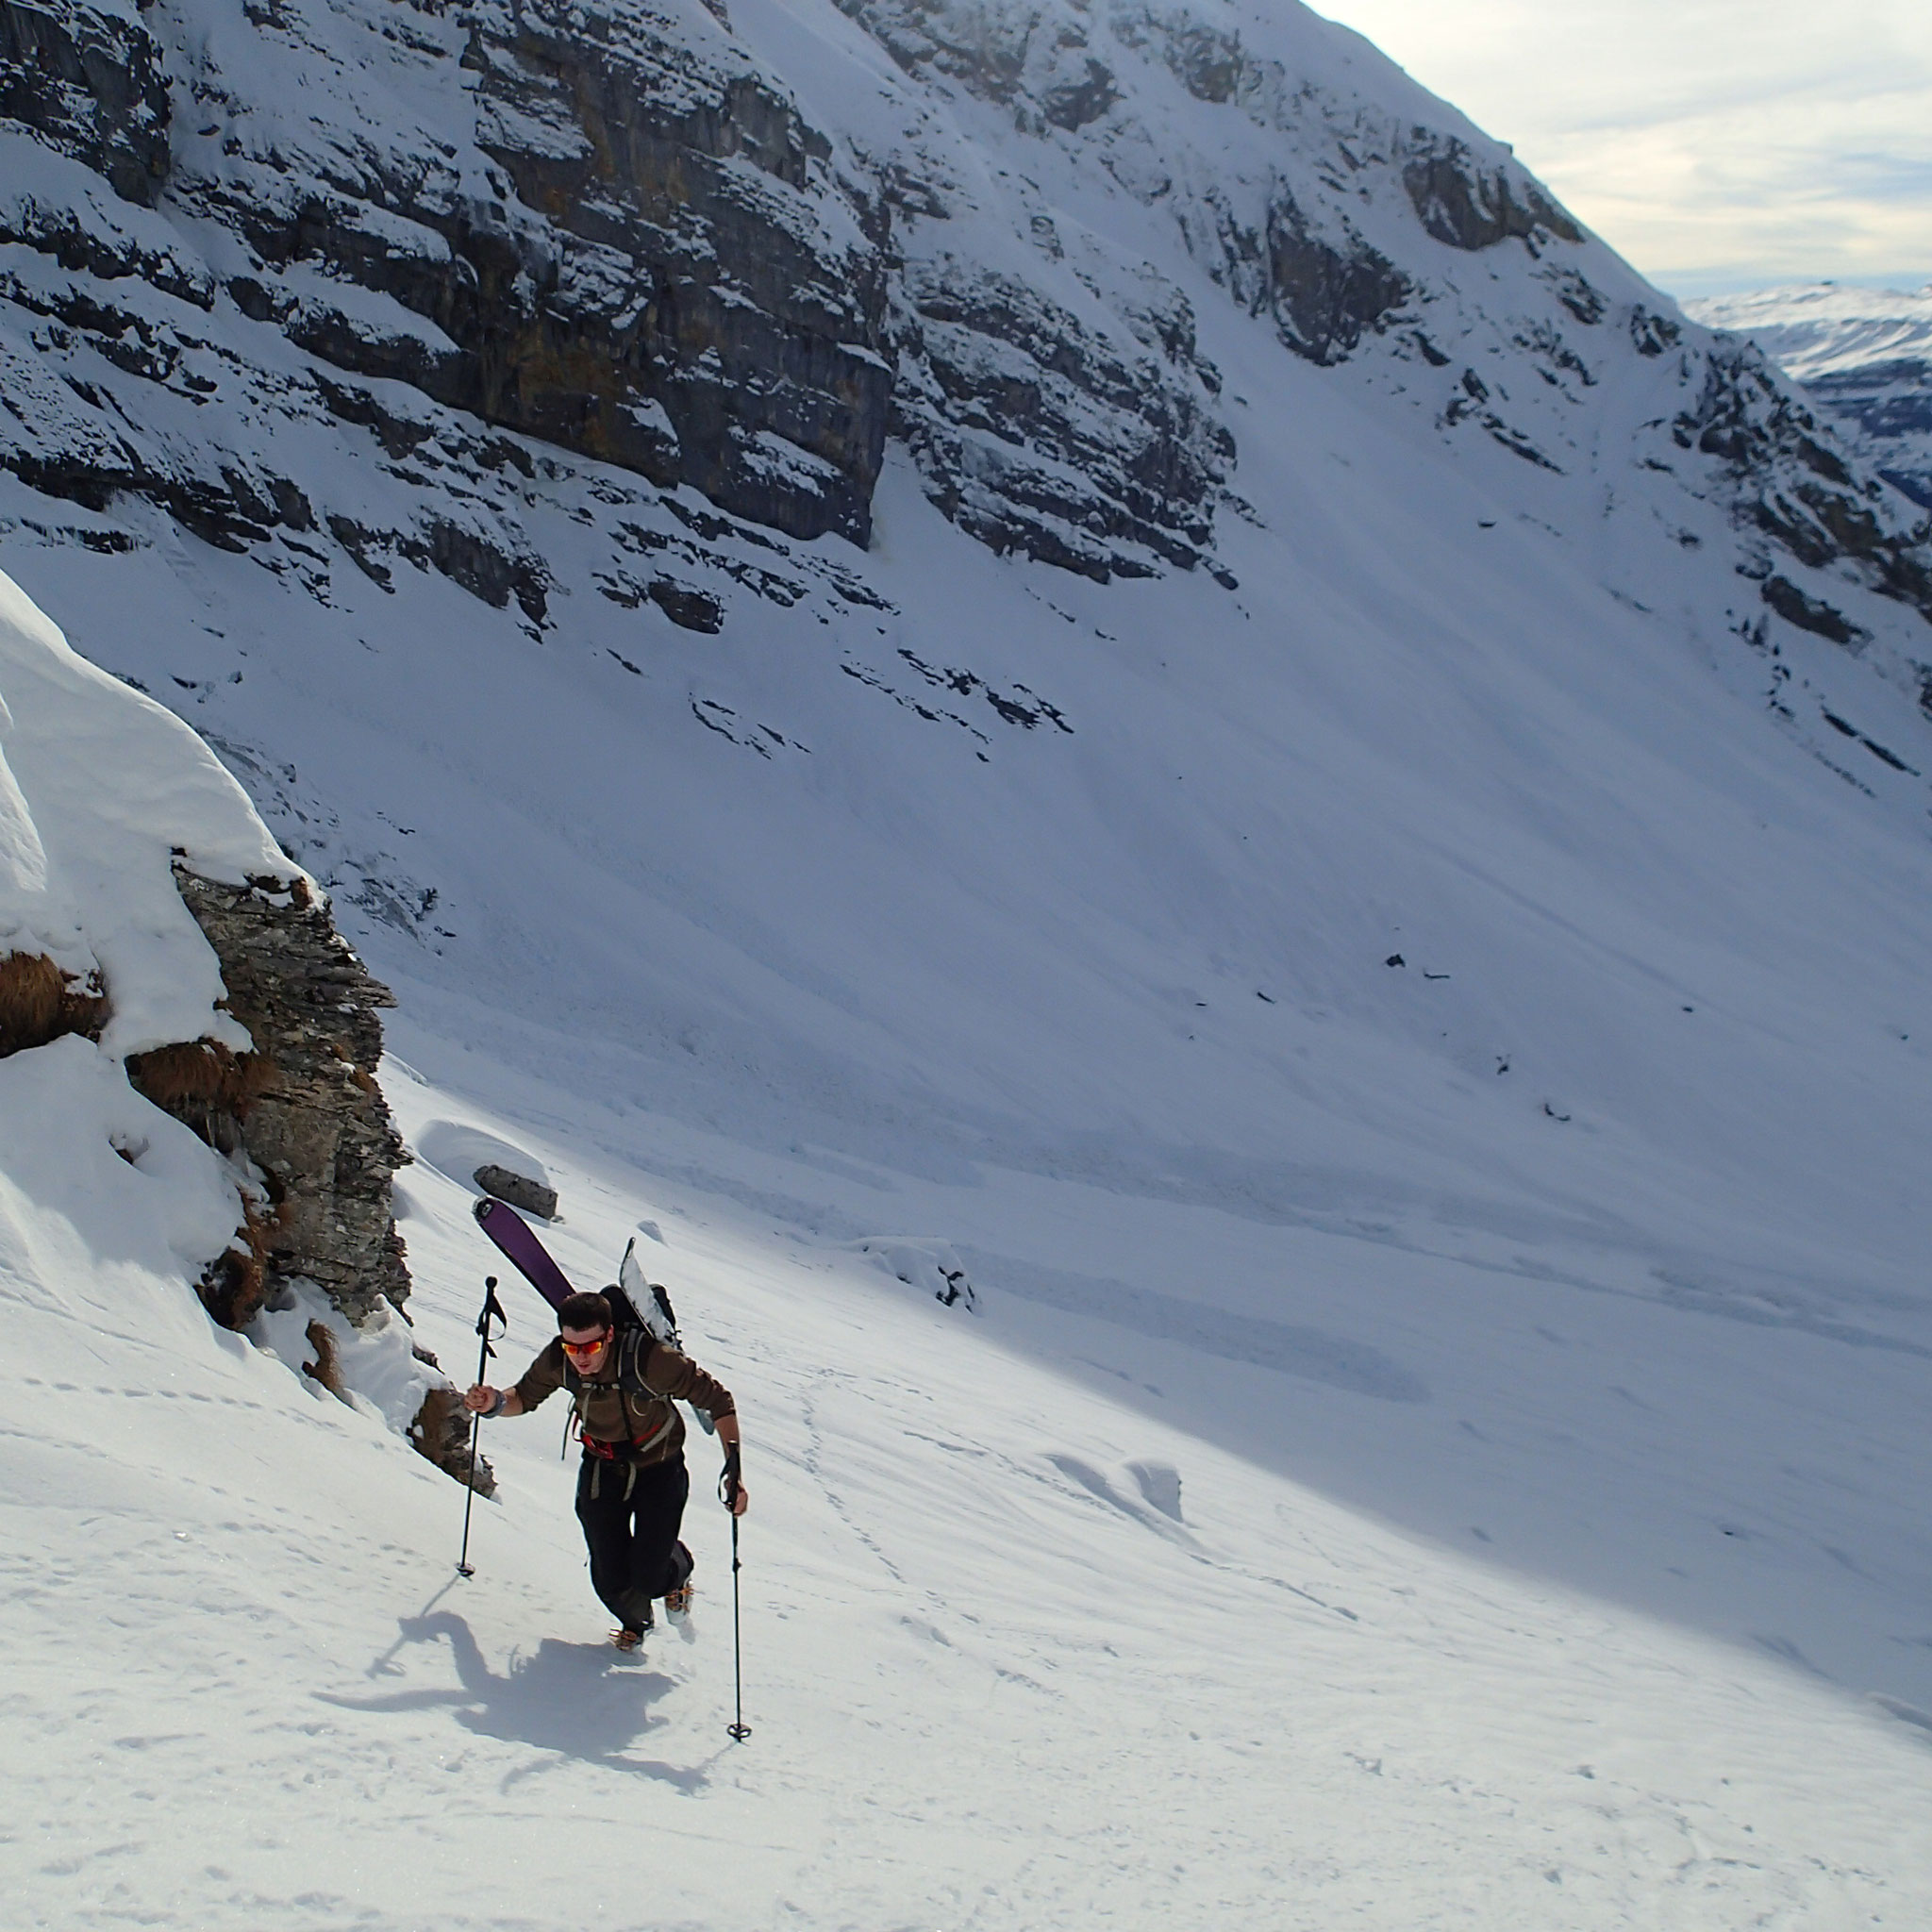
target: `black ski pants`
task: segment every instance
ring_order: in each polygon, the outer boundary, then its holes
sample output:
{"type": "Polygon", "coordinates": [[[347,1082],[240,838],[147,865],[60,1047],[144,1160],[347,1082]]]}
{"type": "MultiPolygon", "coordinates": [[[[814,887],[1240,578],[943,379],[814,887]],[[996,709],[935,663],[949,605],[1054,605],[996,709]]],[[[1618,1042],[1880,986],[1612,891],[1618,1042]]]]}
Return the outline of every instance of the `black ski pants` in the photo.
{"type": "Polygon", "coordinates": [[[592,1587],[599,1599],[624,1627],[640,1631],[653,1624],[652,1600],[682,1585],[691,1573],[691,1558],[678,1538],[689,1491],[689,1473],[681,1456],[646,1465],[586,1456],[581,1464],[575,1505],[589,1554],[592,1587]]]}

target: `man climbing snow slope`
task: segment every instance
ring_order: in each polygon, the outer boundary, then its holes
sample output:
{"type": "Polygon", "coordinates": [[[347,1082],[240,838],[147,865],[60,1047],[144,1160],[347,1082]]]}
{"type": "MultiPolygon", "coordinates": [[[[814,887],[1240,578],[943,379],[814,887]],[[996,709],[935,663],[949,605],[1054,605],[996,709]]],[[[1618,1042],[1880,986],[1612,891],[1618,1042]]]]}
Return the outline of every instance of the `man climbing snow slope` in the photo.
{"type": "Polygon", "coordinates": [[[573,1396],[583,1452],[575,1505],[589,1552],[592,1588],[620,1624],[611,1641],[622,1650],[634,1650],[653,1623],[652,1599],[661,1597],[673,1617],[689,1609],[693,1557],[678,1536],[691,1485],[684,1457],[685,1426],[675,1404],[680,1399],[710,1414],[726,1458],[720,1492],[734,1516],[743,1516],[748,1501],[740,1477],[741,1435],[732,1395],[696,1363],[639,1327],[615,1327],[611,1304],[603,1294],[575,1293],[558,1307],[559,1332],[508,1391],[476,1384],[464,1394],[467,1407],[486,1417],[521,1415],[538,1407],[561,1386],[573,1396]]]}

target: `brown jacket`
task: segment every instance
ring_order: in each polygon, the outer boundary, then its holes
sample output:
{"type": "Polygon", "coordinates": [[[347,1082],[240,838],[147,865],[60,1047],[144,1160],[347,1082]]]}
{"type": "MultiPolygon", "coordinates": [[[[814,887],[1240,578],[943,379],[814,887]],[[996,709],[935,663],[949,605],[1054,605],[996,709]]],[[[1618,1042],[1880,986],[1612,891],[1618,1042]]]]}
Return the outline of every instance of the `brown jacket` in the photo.
{"type": "Polygon", "coordinates": [[[685,1426],[674,1404],[681,1399],[717,1418],[736,1413],[731,1393],[705,1370],[673,1348],[646,1338],[638,1343],[637,1363],[645,1391],[619,1386],[619,1360],[625,1338],[620,1331],[608,1358],[593,1377],[582,1377],[568,1364],[558,1339],[553,1339],[515,1386],[525,1411],[534,1409],[560,1388],[569,1387],[574,1394],[581,1431],[589,1442],[629,1446],[627,1456],[642,1465],[678,1457],[685,1441],[685,1426]]]}

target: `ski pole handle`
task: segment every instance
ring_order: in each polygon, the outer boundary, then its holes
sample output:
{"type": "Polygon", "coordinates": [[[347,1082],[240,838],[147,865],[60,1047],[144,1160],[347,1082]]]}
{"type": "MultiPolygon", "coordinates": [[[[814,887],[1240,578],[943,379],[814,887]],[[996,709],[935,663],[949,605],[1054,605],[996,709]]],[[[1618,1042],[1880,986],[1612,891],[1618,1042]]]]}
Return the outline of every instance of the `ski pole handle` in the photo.
{"type": "Polygon", "coordinates": [[[741,1484],[741,1461],[740,1446],[734,1442],[726,1448],[724,1463],[719,1479],[718,1491],[721,1503],[736,1517],[736,1507],[741,1484]]]}

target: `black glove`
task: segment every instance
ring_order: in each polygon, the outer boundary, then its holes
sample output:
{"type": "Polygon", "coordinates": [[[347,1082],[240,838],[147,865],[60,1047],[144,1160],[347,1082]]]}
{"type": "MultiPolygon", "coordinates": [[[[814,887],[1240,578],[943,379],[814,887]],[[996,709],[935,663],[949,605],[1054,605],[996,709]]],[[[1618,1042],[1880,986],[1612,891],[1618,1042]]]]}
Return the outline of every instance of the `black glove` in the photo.
{"type": "Polygon", "coordinates": [[[721,1502],[727,1509],[734,1511],[741,1485],[741,1446],[735,1443],[726,1447],[724,1463],[719,1480],[718,1490],[721,1502]]]}

